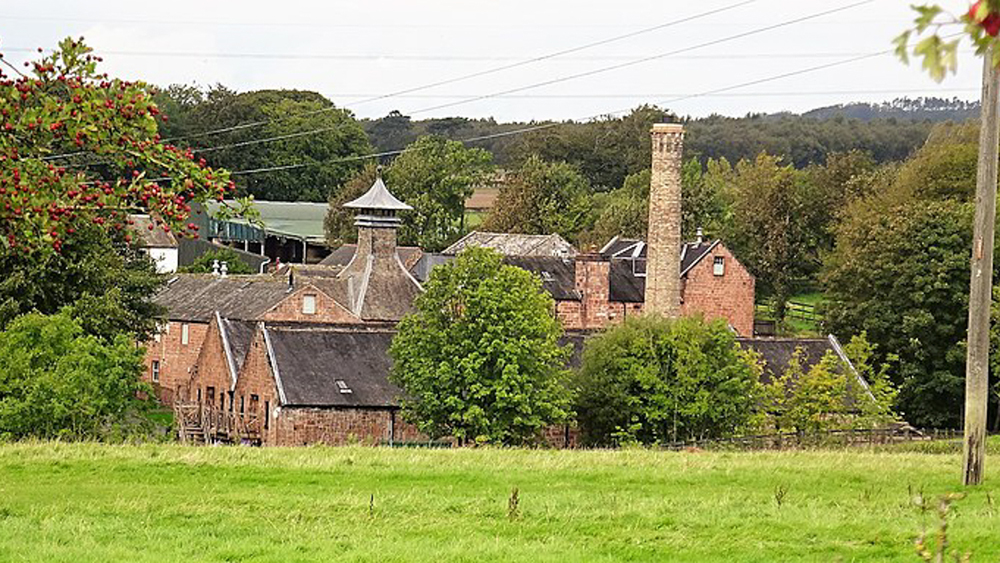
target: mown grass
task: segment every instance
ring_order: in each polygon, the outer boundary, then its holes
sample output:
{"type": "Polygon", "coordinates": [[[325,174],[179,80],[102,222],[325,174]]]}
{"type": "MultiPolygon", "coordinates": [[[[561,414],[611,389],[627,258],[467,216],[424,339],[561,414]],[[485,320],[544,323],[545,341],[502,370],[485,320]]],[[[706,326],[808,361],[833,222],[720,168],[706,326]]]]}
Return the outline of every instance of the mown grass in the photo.
{"type": "MultiPolygon", "coordinates": [[[[235,447],[127,446],[41,443],[0,446],[0,561],[70,561],[75,563],[121,561],[577,561],[916,561],[911,543],[923,523],[933,527],[935,518],[912,507],[910,496],[920,490],[928,497],[959,490],[959,456],[861,451],[757,452],[567,451],[478,449],[440,450],[349,448],[256,449],[235,447]],[[509,519],[508,502],[513,487],[519,488],[519,517],[509,519]],[[774,492],[788,490],[779,507],[774,492]]],[[[949,538],[957,549],[973,551],[974,561],[1000,560],[1000,519],[991,499],[1000,499],[1000,472],[990,463],[985,484],[957,504],[949,538]]]]}

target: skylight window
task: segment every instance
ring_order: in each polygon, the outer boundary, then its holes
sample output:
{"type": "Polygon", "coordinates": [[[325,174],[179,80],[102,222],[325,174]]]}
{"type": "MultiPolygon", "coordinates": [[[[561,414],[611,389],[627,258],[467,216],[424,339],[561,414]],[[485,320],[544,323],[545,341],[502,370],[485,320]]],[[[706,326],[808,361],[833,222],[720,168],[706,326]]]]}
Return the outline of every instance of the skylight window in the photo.
{"type": "Polygon", "coordinates": [[[338,388],[341,394],[349,394],[354,393],[345,381],[339,379],[335,381],[338,388]]]}

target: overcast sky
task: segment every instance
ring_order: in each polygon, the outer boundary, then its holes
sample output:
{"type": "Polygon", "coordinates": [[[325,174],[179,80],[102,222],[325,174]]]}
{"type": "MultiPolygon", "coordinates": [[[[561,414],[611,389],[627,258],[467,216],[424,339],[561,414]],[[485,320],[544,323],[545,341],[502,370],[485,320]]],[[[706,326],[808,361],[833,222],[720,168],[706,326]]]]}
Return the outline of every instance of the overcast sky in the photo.
{"type": "MultiPolygon", "coordinates": [[[[82,35],[105,59],[105,69],[112,75],[155,83],[222,84],[240,91],[268,88],[294,88],[318,91],[361,117],[380,117],[394,109],[417,118],[448,116],[493,117],[498,120],[579,119],[630,108],[642,103],[658,103],[684,115],[743,115],[749,112],[801,111],[847,101],[881,101],[904,95],[977,98],[981,67],[969,52],[962,55],[957,74],[936,85],[916,64],[905,66],[889,54],[711,95],[673,100],[889,49],[891,40],[912,20],[908,0],[879,0],[830,15],[671,56],[506,95],[461,103],[463,99],[492,94],[688,48],[855,3],[859,0],[761,0],[701,18],[563,56],[407,94],[359,104],[362,100],[455,78],[634,32],[741,3],[737,0],[320,0],[175,0],[169,3],[128,0],[0,0],[0,48],[10,61],[25,61],[36,47],[52,48],[61,37],[82,35]]],[[[966,0],[940,0],[941,5],[958,12],[969,5],[966,0]]]]}

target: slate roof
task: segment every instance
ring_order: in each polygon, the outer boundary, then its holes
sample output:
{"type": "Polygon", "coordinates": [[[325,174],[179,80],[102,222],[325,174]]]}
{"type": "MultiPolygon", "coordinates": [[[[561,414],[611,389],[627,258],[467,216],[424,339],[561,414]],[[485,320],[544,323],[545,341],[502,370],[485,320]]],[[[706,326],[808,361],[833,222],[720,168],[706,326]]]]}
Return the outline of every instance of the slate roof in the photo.
{"type": "MultiPolygon", "coordinates": [[[[646,259],[648,247],[645,242],[637,239],[620,238],[616,236],[609,241],[599,252],[602,257],[609,260],[620,259],[639,259],[643,261],[646,259]]],[[[683,275],[710,253],[713,248],[721,242],[717,239],[713,241],[706,240],[683,243],[681,249],[681,275],[683,275]]]]}
{"type": "Polygon", "coordinates": [[[392,361],[387,352],[394,333],[386,331],[356,331],[340,329],[296,328],[269,325],[265,328],[272,356],[272,366],[277,368],[277,377],[285,406],[341,407],[397,407],[401,390],[387,380],[392,361]],[[350,393],[343,393],[336,380],[343,381],[350,393]]]}
{"type": "Polygon", "coordinates": [[[787,338],[738,338],[739,344],[745,348],[751,349],[759,353],[766,364],[762,375],[762,383],[768,383],[776,377],[780,377],[787,370],[790,360],[797,349],[802,349],[805,355],[802,368],[806,371],[819,362],[828,351],[837,352],[832,340],[828,338],[794,339],[787,338]]]}
{"type": "Polygon", "coordinates": [[[241,369],[248,355],[255,331],[256,322],[238,321],[222,318],[222,329],[225,335],[225,341],[229,347],[229,351],[233,359],[237,373],[241,369]]]}
{"type": "Polygon", "coordinates": [[[165,231],[161,228],[154,227],[151,231],[148,227],[153,222],[149,215],[130,215],[129,218],[134,222],[129,226],[129,230],[133,232],[139,240],[143,248],[177,248],[178,242],[173,233],[165,231]]]}
{"type": "MultiPolygon", "coordinates": [[[[337,248],[329,255],[319,262],[319,265],[326,266],[346,266],[351,260],[356,252],[357,244],[346,244],[337,248]]],[[[421,248],[409,246],[397,246],[397,253],[404,266],[408,269],[412,269],[424,254],[421,248]]]]}
{"type": "Polygon", "coordinates": [[[153,301],[166,308],[168,319],[180,321],[210,322],[217,311],[225,318],[240,320],[255,320],[288,295],[289,289],[287,279],[266,275],[220,277],[210,274],[177,274],[168,281],[167,285],[154,296],[153,301]]]}
{"type": "Polygon", "coordinates": [[[554,299],[561,301],[570,300],[580,300],[581,296],[575,287],[575,264],[572,260],[553,257],[531,256],[508,256],[503,259],[508,264],[519,267],[541,277],[543,289],[550,293],[554,299]]]}
{"type": "Polygon", "coordinates": [[[443,250],[442,254],[455,255],[470,246],[491,248],[506,256],[527,256],[572,257],[578,253],[575,248],[558,234],[540,235],[535,235],[473,231],[443,250]]]}
{"type": "Polygon", "coordinates": [[[639,265],[630,260],[611,259],[609,267],[609,300],[614,302],[637,303],[643,303],[645,292],[645,277],[636,274],[633,268],[639,265]]]}

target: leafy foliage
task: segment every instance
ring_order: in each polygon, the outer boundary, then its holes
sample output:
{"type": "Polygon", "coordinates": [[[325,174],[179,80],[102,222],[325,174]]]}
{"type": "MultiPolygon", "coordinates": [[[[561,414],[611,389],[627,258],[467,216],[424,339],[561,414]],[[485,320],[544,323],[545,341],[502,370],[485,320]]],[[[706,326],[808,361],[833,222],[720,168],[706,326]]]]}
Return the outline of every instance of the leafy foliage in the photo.
{"type": "Polygon", "coordinates": [[[69,439],[104,438],[141,418],[137,416],[145,407],[145,403],[137,398],[137,394],[148,390],[140,380],[144,350],[136,347],[130,339],[120,334],[109,342],[90,335],[84,335],[82,327],[66,313],[49,316],[31,313],[16,320],[0,333],[0,437],[13,438],[69,439]]]}
{"type": "Polygon", "coordinates": [[[697,317],[670,320],[657,316],[629,317],[624,323],[588,340],[584,351],[583,364],[576,381],[578,418],[584,442],[590,445],[611,445],[624,439],[650,444],[730,436],[752,425],[761,391],[759,380],[761,368],[753,354],[740,349],[733,335],[721,321],[706,322],[697,317]]]}
{"type": "MultiPolygon", "coordinates": [[[[140,209],[152,215],[161,229],[194,236],[198,226],[186,222],[191,212],[191,203],[222,197],[232,186],[227,172],[206,167],[189,153],[159,141],[155,117],[159,112],[147,84],[110,78],[96,71],[98,60],[82,42],[66,38],[55,53],[32,64],[32,75],[11,79],[0,74],[0,247],[5,252],[57,252],[74,243],[74,234],[91,224],[123,232],[129,221],[128,214],[140,209]],[[72,153],[72,158],[53,158],[72,153]]],[[[241,202],[235,211],[249,213],[248,202],[241,202]]]]}
{"type": "Polygon", "coordinates": [[[911,54],[922,59],[922,67],[936,82],[941,82],[949,72],[956,73],[957,67],[959,45],[963,39],[969,40],[975,48],[977,55],[984,56],[990,47],[994,47],[992,62],[994,66],[1000,63],[1000,51],[997,36],[1000,31],[1000,0],[979,0],[972,5],[967,13],[956,17],[935,4],[915,5],[911,6],[916,13],[912,28],[906,30],[893,40],[896,54],[904,63],[908,63],[910,54],[910,41],[915,40],[911,54]],[[950,40],[955,35],[940,36],[941,30],[951,26],[961,26],[964,30],[959,33],[960,37],[950,40]],[[925,35],[928,29],[934,30],[929,35],[925,35]]]}
{"type": "Polygon", "coordinates": [[[264,200],[287,201],[326,201],[363,166],[363,161],[354,157],[372,153],[365,131],[348,110],[338,108],[329,100],[318,93],[293,90],[266,90],[238,93],[218,85],[204,92],[196,88],[174,85],[166,89],[158,96],[171,120],[161,125],[162,133],[169,138],[179,137],[178,142],[187,144],[210,163],[233,170],[252,170],[290,165],[304,165],[293,168],[239,176],[236,180],[240,193],[264,200]],[[236,127],[233,131],[210,135],[198,135],[202,132],[264,121],[265,125],[249,128],[236,127]],[[229,147],[202,153],[198,153],[198,148],[229,147]],[[255,141],[282,136],[279,141],[260,143],[255,141]],[[302,132],[316,132],[306,136],[302,132]]]}
{"type": "Polygon", "coordinates": [[[222,264],[226,264],[228,274],[239,275],[253,274],[255,273],[249,265],[241,259],[238,253],[233,249],[226,247],[219,247],[221,248],[211,250],[203,254],[196,259],[189,265],[178,270],[187,273],[213,273],[215,263],[222,264]]]}
{"type": "Polygon", "coordinates": [[[126,334],[140,341],[148,340],[154,334],[156,318],[164,311],[148,300],[161,286],[165,280],[155,272],[155,266],[147,255],[124,241],[119,233],[106,233],[99,225],[85,225],[76,233],[73,245],[66,246],[61,253],[35,253],[30,255],[0,251],[0,331],[18,316],[32,312],[53,315],[66,308],[87,333],[109,341],[119,334],[126,334]]]}
{"type": "Polygon", "coordinates": [[[406,152],[399,156],[386,171],[386,182],[394,194],[415,209],[400,214],[403,224],[400,230],[400,239],[403,244],[417,245],[429,251],[439,251],[461,236],[465,201],[472,194],[474,187],[489,170],[491,162],[490,154],[483,150],[466,148],[462,143],[435,136],[426,136],[420,138],[408,147],[406,152]]]}
{"type": "Polygon", "coordinates": [[[576,240],[588,220],[590,202],[589,197],[590,187],[586,179],[572,166],[566,163],[548,163],[536,155],[526,160],[518,169],[507,175],[494,207],[482,227],[487,231],[533,234],[546,234],[557,233],[569,240],[576,240]]]}
{"type": "Polygon", "coordinates": [[[519,444],[532,442],[544,427],[567,419],[569,402],[563,379],[568,351],[557,344],[562,328],[553,315],[554,301],[542,290],[540,279],[525,270],[503,264],[501,255],[487,249],[469,248],[452,261],[434,269],[422,295],[415,302],[416,311],[402,320],[389,352],[393,359],[391,379],[404,389],[403,415],[431,437],[451,435],[461,441],[519,444]]]}

